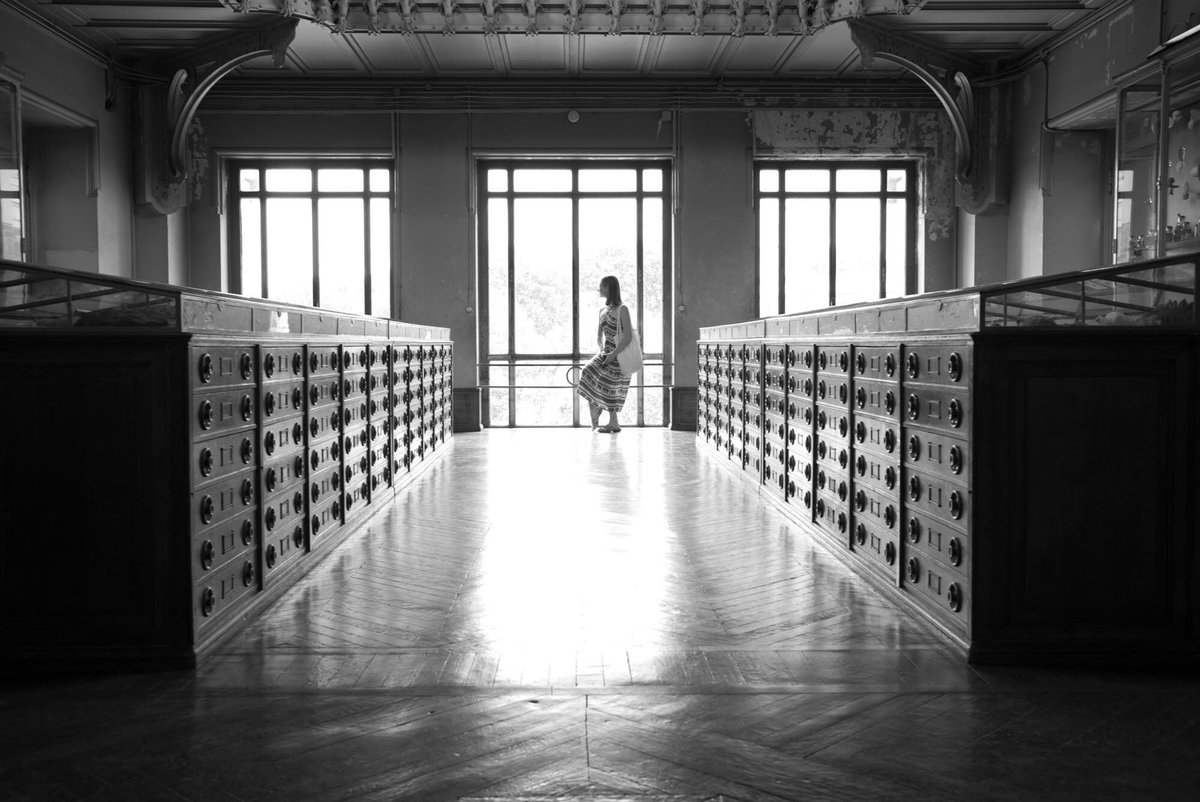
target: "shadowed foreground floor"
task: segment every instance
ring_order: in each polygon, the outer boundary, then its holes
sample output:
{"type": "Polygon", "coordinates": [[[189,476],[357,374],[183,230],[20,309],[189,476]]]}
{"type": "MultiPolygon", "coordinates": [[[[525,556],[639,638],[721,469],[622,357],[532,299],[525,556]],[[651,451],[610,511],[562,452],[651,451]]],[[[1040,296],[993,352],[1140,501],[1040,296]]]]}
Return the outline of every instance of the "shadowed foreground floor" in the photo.
{"type": "Polygon", "coordinates": [[[22,683],[0,692],[0,799],[339,799],[488,800],[1113,799],[1182,800],[1200,797],[1200,680],[1147,673],[970,667],[925,627],[885,601],[696,447],[692,435],[630,428],[616,436],[573,430],[492,431],[456,437],[453,448],[401,497],[196,671],[22,683]]]}

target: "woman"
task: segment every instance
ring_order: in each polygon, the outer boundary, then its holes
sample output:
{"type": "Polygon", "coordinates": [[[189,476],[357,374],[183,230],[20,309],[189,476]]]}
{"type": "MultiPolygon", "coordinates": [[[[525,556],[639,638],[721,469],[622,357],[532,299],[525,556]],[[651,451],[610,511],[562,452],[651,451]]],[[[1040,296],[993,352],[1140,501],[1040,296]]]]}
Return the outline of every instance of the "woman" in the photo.
{"type": "Polygon", "coordinates": [[[616,354],[629,343],[632,337],[632,324],[628,309],[622,304],[619,280],[614,276],[606,276],[600,281],[599,294],[606,299],[606,308],[600,313],[597,332],[597,341],[601,351],[582,368],[576,391],[589,403],[592,428],[608,434],[621,431],[617,415],[623,407],[630,384],[630,376],[622,374],[616,354]],[[600,414],[602,410],[608,411],[608,422],[600,427],[600,414]],[[618,321],[621,337],[617,342],[618,321]]]}

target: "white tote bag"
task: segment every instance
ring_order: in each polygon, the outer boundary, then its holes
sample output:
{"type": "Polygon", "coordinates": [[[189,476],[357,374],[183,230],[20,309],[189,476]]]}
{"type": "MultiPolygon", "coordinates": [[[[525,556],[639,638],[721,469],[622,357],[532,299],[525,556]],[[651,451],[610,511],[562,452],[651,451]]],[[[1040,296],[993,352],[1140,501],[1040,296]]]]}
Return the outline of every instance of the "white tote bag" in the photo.
{"type": "MultiPolygon", "coordinates": [[[[621,372],[626,375],[631,375],[641,370],[643,363],[643,357],[640,340],[637,330],[633,328],[629,344],[616,355],[621,372]]],[[[621,341],[621,320],[620,309],[618,309],[617,322],[616,343],[621,341]]]]}

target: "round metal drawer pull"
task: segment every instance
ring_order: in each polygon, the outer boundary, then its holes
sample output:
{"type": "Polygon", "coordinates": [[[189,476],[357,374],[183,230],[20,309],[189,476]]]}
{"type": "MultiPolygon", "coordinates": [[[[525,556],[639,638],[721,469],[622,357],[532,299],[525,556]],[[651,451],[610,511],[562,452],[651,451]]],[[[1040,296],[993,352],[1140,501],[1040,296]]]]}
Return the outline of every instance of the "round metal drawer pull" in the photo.
{"type": "Polygon", "coordinates": [[[839,482],[837,492],[840,500],[844,502],[848,496],[848,485],[844,482],[839,482]]]}
{"type": "Polygon", "coordinates": [[[803,496],[803,504],[806,509],[810,509],[812,505],[812,497],[810,491],[806,491],[803,496]]]}
{"type": "Polygon", "coordinates": [[[910,394],[908,398],[907,407],[908,416],[910,420],[916,420],[920,417],[921,405],[919,397],[915,394],[910,394]]]}
{"type": "Polygon", "coordinates": [[[199,363],[199,376],[202,383],[207,383],[212,380],[214,373],[214,361],[212,355],[205,353],[200,356],[199,363]]]}
{"type": "Polygon", "coordinates": [[[320,425],[318,419],[314,417],[310,419],[310,424],[309,428],[311,437],[316,438],[320,431],[320,425]]]}
{"type": "Polygon", "coordinates": [[[303,360],[301,354],[298,352],[294,352],[291,361],[292,370],[294,375],[300,375],[303,370],[303,360]]]}
{"type": "Polygon", "coordinates": [[[921,453],[921,444],[919,438],[915,435],[911,435],[908,442],[908,452],[910,460],[915,461],[919,460],[921,453]]]}
{"type": "Polygon", "coordinates": [[[838,463],[842,469],[846,469],[848,465],[848,452],[844,450],[839,450],[838,457],[838,463]]]}
{"type": "Polygon", "coordinates": [[[336,350],[331,351],[330,359],[330,363],[331,369],[335,370],[339,370],[340,356],[339,351],[335,349],[336,350]]]}
{"type": "Polygon", "coordinates": [[[884,365],[884,372],[887,377],[893,377],[895,374],[897,365],[895,356],[893,353],[889,353],[885,356],[884,365]]]}
{"type": "Polygon", "coordinates": [[[243,395],[242,397],[240,406],[241,410],[241,416],[244,421],[252,421],[254,414],[253,399],[248,395],[243,395]]]}
{"type": "Polygon", "coordinates": [[[843,533],[847,533],[848,523],[847,515],[843,512],[839,512],[837,518],[837,524],[839,532],[843,533]]]}
{"type": "Polygon", "coordinates": [[[846,384],[843,383],[838,385],[838,401],[844,404],[848,401],[848,389],[846,384]]]}
{"type": "Polygon", "coordinates": [[[866,541],[866,536],[867,534],[865,525],[858,523],[855,528],[855,542],[859,545],[864,545],[866,541]]]}
{"type": "Polygon", "coordinates": [[[811,379],[805,379],[803,386],[803,392],[805,396],[811,398],[813,394],[813,384],[811,379]]]}
{"type": "Polygon", "coordinates": [[[315,384],[310,386],[309,393],[310,405],[314,406],[320,401],[320,394],[319,387],[315,384]]]}
{"type": "Polygon", "coordinates": [[[332,516],[336,519],[340,519],[342,516],[342,510],[340,502],[336,501],[331,505],[330,509],[332,516]]]}
{"type": "Polygon", "coordinates": [[[860,421],[855,424],[855,437],[857,442],[864,443],[867,436],[867,427],[865,423],[860,421]]]}
{"type": "Polygon", "coordinates": [[[817,450],[818,458],[823,459],[827,456],[827,447],[824,441],[818,442],[817,450]]]}
{"type": "Polygon", "coordinates": [[[303,445],[303,437],[304,431],[302,423],[296,422],[293,426],[292,434],[293,438],[293,445],[303,445]]]}
{"type": "MultiPolygon", "coordinates": [[[[273,454],[276,446],[276,438],[274,432],[268,431],[264,436],[264,449],[267,455],[273,454]]],[[[249,460],[245,459],[246,449],[243,449],[243,453],[244,461],[249,462],[249,460]]]]}
{"type": "Polygon", "coordinates": [[[823,517],[825,513],[825,502],[821,499],[817,499],[815,509],[817,517],[823,517]]]}
{"type": "Polygon", "coordinates": [[[291,396],[292,400],[292,406],[294,410],[300,410],[303,403],[303,392],[299,386],[293,388],[291,396]]]}
{"type": "Polygon", "coordinates": [[[272,354],[268,353],[264,358],[263,363],[264,373],[267,378],[271,378],[275,372],[276,364],[276,357],[272,354]]]}
{"type": "Polygon", "coordinates": [[[963,462],[961,449],[957,446],[952,446],[949,453],[949,463],[952,473],[957,474],[961,474],[963,467],[963,462]]]}
{"type": "Polygon", "coordinates": [[[310,522],[310,530],[314,535],[318,533],[321,527],[319,516],[313,515],[310,522]]]}
{"type": "Polygon", "coordinates": [[[963,601],[961,587],[956,583],[951,583],[948,589],[947,597],[949,606],[952,611],[957,612],[961,610],[963,601]]]}
{"type": "Polygon", "coordinates": [[[909,559],[906,566],[906,576],[909,581],[915,583],[919,581],[920,575],[920,565],[918,560],[914,557],[909,559]]]}
{"type": "Polygon", "coordinates": [[[840,370],[844,372],[847,371],[849,364],[849,359],[848,352],[843,351],[838,354],[838,366],[840,370]]]}
{"type": "Polygon", "coordinates": [[[274,467],[268,469],[265,479],[266,488],[268,492],[272,492],[275,490],[277,482],[277,471],[274,467]]]}
{"type": "Polygon", "coordinates": [[[921,496],[921,483],[920,478],[916,476],[912,476],[909,480],[909,496],[911,500],[916,501],[920,500],[921,496]]]}
{"type": "Polygon", "coordinates": [[[294,477],[302,480],[304,472],[304,460],[302,455],[297,455],[294,460],[293,465],[293,469],[294,477]]]}
{"type": "Polygon", "coordinates": [[[963,360],[960,354],[956,352],[952,352],[949,357],[948,362],[948,373],[949,377],[952,381],[957,382],[961,380],[963,372],[963,360]]]}
{"type": "Polygon", "coordinates": [[[855,495],[855,507],[858,512],[861,512],[865,511],[867,504],[867,497],[864,490],[858,490],[855,495]]]}
{"type": "Polygon", "coordinates": [[[274,545],[269,545],[265,553],[265,558],[268,569],[274,566],[277,559],[277,551],[274,545]]]}
{"type": "Polygon", "coordinates": [[[895,508],[889,504],[884,511],[884,521],[887,528],[890,529],[894,529],[897,521],[897,514],[895,508]]]}
{"type": "Polygon", "coordinates": [[[200,603],[202,615],[206,617],[212,614],[215,608],[215,592],[211,587],[207,587],[202,591],[200,603]]]}
{"type": "Polygon", "coordinates": [[[856,356],[855,360],[857,372],[860,375],[865,374],[867,365],[866,355],[860,351],[856,356]]]}
{"type": "Polygon", "coordinates": [[[867,401],[867,395],[865,389],[860,387],[856,389],[855,398],[857,407],[861,409],[865,408],[867,401]]]}
{"type": "Polygon", "coordinates": [[[819,428],[826,429],[827,418],[826,413],[822,411],[818,413],[817,420],[819,428]]]}
{"type": "Polygon", "coordinates": [[[906,368],[908,377],[914,379],[918,377],[920,365],[920,359],[917,353],[913,352],[909,352],[906,361],[906,368]]]}
{"type": "Polygon", "coordinates": [[[246,561],[243,566],[242,577],[243,585],[247,587],[251,586],[254,583],[256,575],[256,571],[252,561],[246,561]]]}
{"type": "Polygon", "coordinates": [[[300,548],[303,546],[304,536],[303,527],[298,525],[294,529],[292,537],[293,543],[296,548],[300,548]]]}
{"type": "Polygon", "coordinates": [[[952,427],[957,428],[961,427],[963,414],[963,407],[961,402],[957,399],[952,399],[949,403],[949,421],[952,427]]]}
{"type": "Polygon", "coordinates": [[[267,393],[264,399],[264,411],[267,416],[272,416],[274,413],[276,404],[275,399],[275,393],[267,393]]]}
{"type": "Polygon", "coordinates": [[[886,392],[884,400],[884,407],[886,414],[891,415],[895,412],[896,406],[896,399],[894,393],[890,390],[886,392]]]}
{"type": "Polygon", "coordinates": [[[889,453],[894,453],[896,446],[897,436],[893,430],[889,429],[885,431],[884,438],[884,444],[885,450],[889,453]]]}
{"type": "Polygon", "coordinates": [[[274,528],[277,522],[277,514],[275,511],[274,507],[269,507],[264,514],[264,522],[265,526],[268,531],[273,531],[274,528]]]}
{"type": "Polygon", "coordinates": [[[864,456],[860,455],[856,459],[856,471],[859,476],[865,476],[868,466],[867,460],[864,456]]]}
{"type": "Polygon", "coordinates": [[[200,505],[200,518],[203,524],[207,524],[211,522],[214,516],[215,506],[214,500],[211,496],[205,495],[202,499],[200,505]]]}
{"type": "Polygon", "coordinates": [[[243,380],[248,380],[252,377],[253,371],[253,359],[250,353],[243,352],[240,357],[240,373],[243,380]]]}
{"type": "Polygon", "coordinates": [[[963,556],[961,543],[958,538],[951,538],[948,544],[948,557],[952,566],[960,566],[963,556]]]}
{"type": "Polygon", "coordinates": [[[811,350],[805,350],[803,353],[803,360],[805,367],[811,368],[813,364],[813,354],[811,350]]]}
{"type": "Polygon", "coordinates": [[[241,534],[241,538],[244,545],[252,545],[255,539],[254,526],[253,522],[250,520],[245,520],[242,525],[241,534]]]}
{"type": "Polygon", "coordinates": [[[813,421],[813,413],[811,408],[805,407],[803,418],[806,424],[811,424],[813,421]]]}
{"type": "Polygon", "coordinates": [[[888,489],[895,489],[897,482],[897,474],[895,468],[889,465],[884,472],[884,483],[888,489]]]}
{"type": "Polygon", "coordinates": [[[915,544],[920,541],[921,533],[921,526],[920,522],[917,518],[913,517],[908,522],[906,530],[908,541],[915,544]]]}
{"type": "Polygon", "coordinates": [[[848,434],[849,425],[847,417],[841,416],[839,417],[838,428],[839,434],[844,437],[848,434]]]}
{"type": "Polygon", "coordinates": [[[894,565],[896,560],[896,548],[894,543],[890,542],[886,544],[884,551],[884,556],[887,564],[894,565]]]}
{"type": "Polygon", "coordinates": [[[207,448],[203,448],[200,453],[199,464],[201,475],[206,477],[210,475],[213,469],[214,461],[212,452],[207,448]]]}
{"type": "Polygon", "coordinates": [[[319,355],[315,352],[310,352],[309,359],[310,373],[315,373],[319,370],[320,366],[319,355]]]}
{"type": "Polygon", "coordinates": [[[205,570],[209,570],[212,566],[215,560],[215,546],[211,540],[205,540],[202,545],[200,551],[200,561],[201,567],[205,570]]]}
{"type": "Polygon", "coordinates": [[[320,488],[319,483],[314,481],[310,486],[310,501],[315,504],[318,500],[320,496],[320,488]]]}
{"type": "Polygon", "coordinates": [[[957,520],[961,518],[963,514],[963,502],[961,494],[957,491],[953,491],[950,495],[949,505],[951,517],[957,520]]]}
{"type": "Polygon", "coordinates": [[[827,388],[825,380],[819,380],[817,386],[817,395],[819,399],[825,399],[827,395],[827,388]]]}
{"type": "Polygon", "coordinates": [[[823,370],[827,367],[828,363],[827,355],[825,351],[820,351],[818,355],[818,364],[819,368],[823,370]]]}
{"type": "Polygon", "coordinates": [[[796,486],[794,481],[790,480],[787,483],[787,495],[789,498],[795,496],[796,492],[796,486]]]}
{"type": "MultiPolygon", "coordinates": [[[[805,435],[804,447],[806,452],[810,454],[812,453],[812,435],[805,435]]],[[[796,433],[794,430],[790,433],[792,434],[794,443],[794,437],[796,433]]]]}
{"type": "Polygon", "coordinates": [[[208,399],[201,402],[199,409],[199,421],[201,428],[206,430],[212,427],[214,419],[214,413],[212,404],[208,399]]]}

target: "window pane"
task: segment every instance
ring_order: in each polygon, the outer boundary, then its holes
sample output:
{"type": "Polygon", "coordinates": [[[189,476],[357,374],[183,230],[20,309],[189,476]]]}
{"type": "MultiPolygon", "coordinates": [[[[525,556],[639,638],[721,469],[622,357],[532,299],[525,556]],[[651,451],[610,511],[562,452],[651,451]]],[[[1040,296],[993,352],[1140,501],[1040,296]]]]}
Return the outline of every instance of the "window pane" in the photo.
{"type": "MultiPolygon", "coordinates": [[[[241,233],[240,252],[241,276],[241,294],[249,296],[262,297],[261,232],[260,205],[261,201],[257,198],[242,198],[239,209],[241,233]]],[[[253,171],[242,171],[243,175],[253,171]]]]}
{"type": "Polygon", "coordinates": [[[565,381],[565,368],[541,365],[516,366],[517,382],[516,400],[517,426],[571,426],[573,421],[573,390],[565,381]]]}
{"type": "Polygon", "coordinates": [[[504,192],[508,190],[508,171],[503,169],[493,169],[488,171],[487,186],[488,190],[494,192],[504,192]]]}
{"type": "MultiPolygon", "coordinates": [[[[880,200],[873,198],[842,198],[837,200],[836,235],[836,251],[835,304],[840,305],[878,299],[880,295],[880,200]]],[[[879,172],[873,171],[878,182],[879,172]]],[[[843,171],[839,171],[839,184],[843,171]]]]}
{"type": "Polygon", "coordinates": [[[759,180],[760,190],[766,192],[777,192],[779,189],[779,170],[761,170],[759,174],[759,180]]]}
{"type": "Polygon", "coordinates": [[[370,169],[369,186],[371,192],[388,192],[390,189],[390,170],[386,169],[370,169]]]}
{"type": "Polygon", "coordinates": [[[579,345],[581,354],[591,354],[597,351],[596,336],[599,313],[606,304],[598,293],[599,281],[605,276],[612,275],[618,279],[623,303],[628,307],[635,327],[639,325],[637,318],[637,207],[634,198],[595,198],[579,200],[579,266],[580,286],[579,345]]]}
{"type": "Polygon", "coordinates": [[[514,190],[520,192],[569,192],[572,188],[572,171],[568,169],[516,169],[513,175],[514,190]]]}
{"type": "Polygon", "coordinates": [[[268,291],[270,299],[312,306],[313,257],[312,248],[312,200],[305,198],[275,198],[267,200],[267,257],[268,291]]]}
{"type": "Polygon", "coordinates": [[[903,199],[888,199],[886,203],[887,226],[886,245],[887,272],[886,277],[886,297],[898,297],[907,294],[907,202],[903,199]]]}
{"type": "Polygon", "coordinates": [[[581,169],[578,176],[579,190],[586,192],[636,192],[637,174],[636,170],[612,169],[581,169]]]}
{"type": "Polygon", "coordinates": [[[663,189],[663,170],[659,169],[646,169],[642,171],[642,180],[643,190],[649,192],[661,192],[663,189]]]}
{"type": "Polygon", "coordinates": [[[829,305],[829,201],[825,199],[791,199],[786,202],[785,213],[785,313],[791,313],[823,308],[829,305]]]}
{"type": "Polygon", "coordinates": [[[509,352],[508,247],[508,208],[506,199],[492,199],[488,203],[488,264],[488,302],[489,354],[505,354],[509,352]]]}
{"type": "Polygon", "coordinates": [[[763,317],[780,314],[778,295],[779,289],[779,202],[776,198],[764,198],[760,200],[759,217],[759,315],[763,317]]]}
{"type": "Polygon", "coordinates": [[[371,223],[370,227],[371,293],[371,314],[383,317],[390,317],[392,313],[391,300],[392,278],[391,273],[391,230],[390,201],[386,198],[371,198],[370,203],[371,223]]]}
{"type": "Polygon", "coordinates": [[[887,183],[886,190],[890,192],[898,192],[907,190],[907,171],[903,170],[887,170],[887,183]]]}
{"type": "Polygon", "coordinates": [[[648,198],[643,201],[643,304],[642,319],[638,322],[643,338],[643,351],[651,353],[659,353],[663,351],[663,204],[662,198],[648,198]]]}
{"type": "Polygon", "coordinates": [[[488,416],[488,426],[509,426],[509,409],[510,391],[506,388],[510,381],[509,367],[505,364],[494,364],[489,367],[488,383],[492,388],[484,391],[488,394],[489,407],[488,416]]]}
{"type": "Polygon", "coordinates": [[[2,198],[0,202],[0,257],[17,261],[23,259],[22,248],[22,213],[21,202],[19,198],[2,198]]]}
{"type": "Polygon", "coordinates": [[[829,171],[824,169],[788,169],[785,174],[785,189],[789,192],[805,192],[828,191],[830,187],[829,171]]]}
{"type": "Polygon", "coordinates": [[[572,349],[571,313],[572,305],[572,206],[569,198],[538,199],[518,199],[514,205],[515,298],[516,348],[518,353],[569,353],[572,349]]]}
{"type": "Polygon", "coordinates": [[[324,192],[362,192],[364,187],[364,175],[362,169],[328,168],[318,169],[318,190],[324,192]]]}
{"type": "MultiPolygon", "coordinates": [[[[645,384],[644,395],[644,424],[648,426],[664,426],[664,391],[661,386],[663,382],[663,370],[661,366],[645,365],[641,373],[634,375],[635,383],[645,384]]],[[[621,417],[631,423],[633,422],[633,412],[634,392],[632,389],[621,417]]]]}
{"type": "Polygon", "coordinates": [[[266,191],[287,192],[306,192],[312,190],[312,180],[311,169],[290,169],[277,168],[266,170],[266,191]]]}
{"type": "Polygon", "coordinates": [[[876,169],[839,169],[837,173],[837,191],[867,191],[878,192],[882,189],[880,183],[881,171],[876,169]]]}
{"type": "Polygon", "coordinates": [[[239,187],[242,192],[257,192],[260,188],[260,172],[256,169],[245,169],[239,171],[239,187]]]}
{"type": "Polygon", "coordinates": [[[325,198],[318,200],[319,239],[320,307],[359,314],[365,312],[365,260],[364,201],[358,198],[333,199],[325,198]]]}

